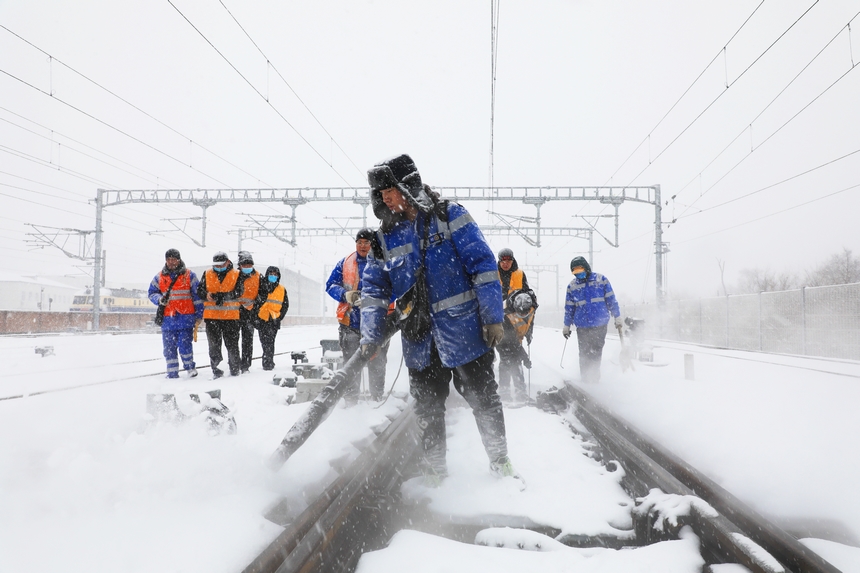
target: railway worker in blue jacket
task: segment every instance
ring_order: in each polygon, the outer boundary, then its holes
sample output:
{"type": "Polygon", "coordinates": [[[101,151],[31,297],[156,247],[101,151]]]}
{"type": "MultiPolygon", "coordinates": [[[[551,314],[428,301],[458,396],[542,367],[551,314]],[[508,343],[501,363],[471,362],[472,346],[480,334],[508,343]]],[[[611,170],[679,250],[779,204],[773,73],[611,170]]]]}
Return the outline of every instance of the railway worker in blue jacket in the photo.
{"type": "Polygon", "coordinates": [[[375,234],[373,250],[364,272],[361,296],[361,352],[366,355],[372,354],[382,341],[384,321],[390,299],[411,300],[414,306],[401,327],[402,344],[423,447],[422,468],[427,486],[438,486],[447,474],[446,453],[445,405],[451,381],[472,408],[493,474],[519,478],[508,457],[505,422],[493,369],[494,347],[502,340],[504,320],[501,287],[494,255],[474,220],[462,205],[439,200],[438,195],[422,183],[418,170],[409,155],[401,155],[377,164],[368,173],[372,207],[382,226],[375,234]]]}
{"type": "MultiPolygon", "coordinates": [[[[349,360],[360,347],[361,300],[362,278],[366,266],[374,231],[368,228],[359,230],[356,236],[356,250],[338,262],[326,283],[326,292],[339,303],[336,312],[339,324],[338,338],[344,361],[349,360]]],[[[384,394],[388,347],[387,343],[368,363],[369,383],[371,399],[379,402],[384,394]]],[[[360,373],[355,376],[344,396],[347,404],[354,405],[358,402],[360,373]]]]}
{"type": "Polygon", "coordinates": [[[619,306],[609,280],[601,274],[592,272],[591,267],[584,257],[578,256],[571,260],[571,271],[575,278],[567,286],[563,334],[565,338],[569,338],[572,324],[576,327],[581,377],[583,382],[598,382],[600,378],[600,366],[609,320],[614,317],[614,324],[617,328],[622,325],[619,306]]]}
{"type": "Polygon", "coordinates": [[[163,306],[163,321],[161,325],[163,346],[163,354],[166,360],[167,379],[179,379],[179,359],[183,362],[183,367],[190,377],[198,376],[193,355],[192,339],[196,323],[203,318],[203,302],[197,294],[198,279],[194,272],[187,269],[177,249],[169,249],[165,254],[165,266],[153,279],[149,287],[148,295],[153,304],[163,306]]]}

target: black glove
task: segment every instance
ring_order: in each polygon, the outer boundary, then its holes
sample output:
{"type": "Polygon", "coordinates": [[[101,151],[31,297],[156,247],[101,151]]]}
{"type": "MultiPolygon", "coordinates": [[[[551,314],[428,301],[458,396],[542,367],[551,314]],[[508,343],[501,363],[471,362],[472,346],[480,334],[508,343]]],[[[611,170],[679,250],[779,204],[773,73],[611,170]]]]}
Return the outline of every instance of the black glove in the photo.
{"type": "Polygon", "coordinates": [[[532,342],[532,335],[531,333],[527,333],[526,336],[527,344],[530,346],[532,342]]]}
{"type": "Polygon", "coordinates": [[[529,357],[528,356],[524,356],[522,360],[522,363],[525,368],[530,369],[532,368],[532,363],[529,357]]]}
{"type": "Polygon", "coordinates": [[[165,306],[168,304],[169,300],[169,296],[170,295],[166,294],[160,298],[159,303],[160,306],[165,306]]]}
{"type": "Polygon", "coordinates": [[[225,297],[225,293],[215,293],[213,296],[215,303],[219,306],[223,306],[225,297]]]}

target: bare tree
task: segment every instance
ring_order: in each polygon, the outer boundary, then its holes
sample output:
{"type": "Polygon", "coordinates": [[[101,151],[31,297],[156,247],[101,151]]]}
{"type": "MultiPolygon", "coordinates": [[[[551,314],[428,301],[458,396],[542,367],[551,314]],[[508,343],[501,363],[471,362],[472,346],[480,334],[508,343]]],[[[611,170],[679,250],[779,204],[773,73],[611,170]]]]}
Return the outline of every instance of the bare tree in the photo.
{"type": "Polygon", "coordinates": [[[740,271],[741,277],[739,288],[740,292],[745,293],[771,292],[788,290],[795,287],[797,282],[791,274],[785,272],[779,273],[773,271],[767,268],[762,269],[758,268],[744,269],[740,271]]]}
{"type": "Polygon", "coordinates": [[[717,262],[720,270],[720,278],[723,291],[722,293],[725,297],[729,294],[726,288],[724,277],[725,265],[725,261],[721,260],[722,259],[717,258],[717,262]]]}
{"type": "Polygon", "coordinates": [[[852,250],[843,247],[843,252],[832,256],[823,264],[811,272],[807,271],[804,283],[807,286],[818,286],[844,284],[855,283],[860,282],[860,258],[854,256],[852,250]]]}

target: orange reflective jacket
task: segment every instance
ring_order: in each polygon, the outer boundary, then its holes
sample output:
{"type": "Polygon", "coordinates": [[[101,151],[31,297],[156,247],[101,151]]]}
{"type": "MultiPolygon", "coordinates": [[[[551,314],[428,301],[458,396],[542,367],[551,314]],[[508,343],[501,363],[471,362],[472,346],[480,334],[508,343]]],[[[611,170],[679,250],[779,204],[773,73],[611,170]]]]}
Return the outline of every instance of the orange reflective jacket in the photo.
{"type": "Polygon", "coordinates": [[[286,290],[280,283],[272,292],[268,294],[266,301],[261,307],[258,313],[258,317],[262,320],[267,322],[271,320],[274,320],[281,316],[283,304],[286,296],[286,290]]]}
{"type": "MultiPolygon", "coordinates": [[[[240,302],[237,300],[225,300],[222,305],[217,305],[215,301],[206,300],[204,303],[204,319],[227,320],[238,320],[240,316],[239,314],[240,302]]],[[[239,274],[239,271],[235,269],[228,271],[225,276],[223,282],[219,281],[217,274],[214,270],[210,269],[205,272],[205,283],[208,294],[229,293],[235,289],[239,274]]]]}
{"type": "MultiPolygon", "coordinates": [[[[177,277],[170,294],[168,303],[164,310],[164,316],[186,315],[195,314],[195,309],[191,292],[191,287],[190,272],[186,270],[185,272],[177,277]]],[[[159,283],[159,289],[162,294],[166,293],[172,281],[170,275],[161,273],[159,283]]]]}
{"type": "Polygon", "coordinates": [[[243,283],[243,291],[238,300],[241,306],[243,306],[248,310],[252,310],[259,291],[261,276],[255,269],[244,281],[243,283]]]}

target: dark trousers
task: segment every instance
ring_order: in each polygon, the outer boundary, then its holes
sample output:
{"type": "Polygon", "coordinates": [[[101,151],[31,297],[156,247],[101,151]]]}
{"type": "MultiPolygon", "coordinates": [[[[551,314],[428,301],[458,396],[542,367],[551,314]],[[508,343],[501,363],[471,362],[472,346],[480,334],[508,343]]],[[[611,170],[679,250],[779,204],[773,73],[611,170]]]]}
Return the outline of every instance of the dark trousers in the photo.
{"type": "Polygon", "coordinates": [[[521,364],[524,352],[521,343],[517,341],[510,343],[503,341],[496,349],[498,352],[500,360],[499,369],[499,394],[504,398],[524,399],[528,397],[528,393],[526,389],[525,380],[521,364]],[[513,389],[510,388],[512,383],[513,389]]]}
{"type": "Polygon", "coordinates": [[[241,342],[240,351],[240,367],[243,372],[248,371],[251,365],[253,353],[254,329],[253,317],[252,312],[244,308],[240,308],[240,318],[239,322],[241,342]]]}
{"type": "MultiPolygon", "coordinates": [[[[387,362],[387,355],[390,343],[386,343],[372,359],[368,362],[367,366],[369,377],[369,387],[371,398],[377,400],[382,398],[385,388],[385,377],[387,362]]],[[[359,348],[361,336],[360,332],[341,323],[338,334],[339,343],[343,356],[344,362],[350,359],[359,348]]],[[[353,379],[345,395],[348,400],[357,400],[360,390],[360,370],[353,379]]]]}
{"type": "Polygon", "coordinates": [[[220,370],[216,367],[223,361],[221,348],[222,340],[227,349],[228,363],[231,375],[239,375],[240,369],[239,334],[240,329],[239,320],[226,320],[204,319],[209,347],[210,364],[214,373],[220,370]]]}
{"type": "Polygon", "coordinates": [[[600,368],[602,357],[602,353],[607,332],[607,325],[597,326],[599,327],[576,328],[579,351],[579,357],[581,377],[583,382],[598,382],[600,379],[600,368]]]}
{"type": "Polygon", "coordinates": [[[276,337],[280,328],[280,322],[273,320],[261,322],[257,329],[262,349],[262,364],[263,370],[271,370],[275,368],[274,357],[274,350],[276,337]]]}
{"type": "Polygon", "coordinates": [[[484,447],[491,462],[507,454],[507,445],[504,415],[493,372],[494,352],[490,351],[469,363],[453,368],[447,368],[441,362],[434,342],[431,348],[430,364],[423,370],[409,368],[410,392],[415,400],[415,411],[424,453],[423,464],[441,475],[447,475],[446,450],[445,405],[450,389],[450,383],[453,379],[455,389],[463,396],[472,409],[484,447]]]}

